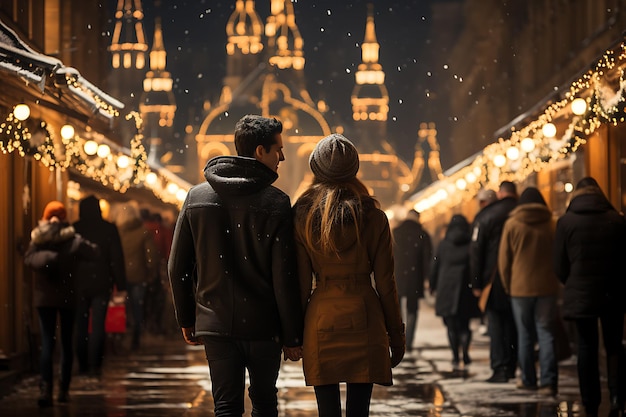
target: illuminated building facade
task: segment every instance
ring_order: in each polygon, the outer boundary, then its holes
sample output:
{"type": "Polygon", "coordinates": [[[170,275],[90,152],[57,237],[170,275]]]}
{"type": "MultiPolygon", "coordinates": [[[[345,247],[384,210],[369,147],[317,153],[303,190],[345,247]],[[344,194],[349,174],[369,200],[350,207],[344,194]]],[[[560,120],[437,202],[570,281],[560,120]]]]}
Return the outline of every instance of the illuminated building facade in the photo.
{"type": "MultiPolygon", "coordinates": [[[[415,188],[416,178],[407,164],[400,159],[387,139],[387,117],[389,109],[389,96],[384,82],[385,74],[378,60],[379,45],[376,38],[373,10],[369,10],[362,49],[362,61],[356,73],[356,81],[351,98],[354,120],[349,124],[332,124],[327,117],[330,109],[323,100],[314,101],[306,87],[305,62],[303,51],[303,40],[295,20],[294,3],[288,0],[271,0],[271,13],[264,26],[252,0],[237,0],[234,11],[226,25],[228,40],[226,47],[227,70],[219,100],[211,104],[195,137],[197,148],[197,166],[202,167],[210,157],[235,153],[233,130],[236,121],[245,114],[259,114],[280,119],[284,124],[283,141],[288,162],[280,166],[280,176],[276,184],[294,199],[310,184],[312,179],[308,163],[309,155],[318,141],[332,132],[342,133],[354,141],[360,153],[361,167],[359,176],[385,208],[402,201],[402,196],[415,188]]],[[[416,152],[417,164],[424,164],[424,154],[416,152]]],[[[198,181],[203,180],[199,169],[198,181]]]]}

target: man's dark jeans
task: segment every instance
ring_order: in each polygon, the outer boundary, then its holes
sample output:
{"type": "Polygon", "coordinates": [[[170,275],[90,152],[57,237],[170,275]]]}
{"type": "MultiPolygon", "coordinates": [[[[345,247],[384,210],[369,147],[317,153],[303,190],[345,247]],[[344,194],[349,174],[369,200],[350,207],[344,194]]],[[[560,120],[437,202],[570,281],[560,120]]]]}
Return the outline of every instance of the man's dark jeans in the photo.
{"type": "MultiPolygon", "coordinates": [[[[599,333],[597,316],[588,318],[579,318],[575,320],[578,333],[578,359],[577,366],[581,397],[585,409],[589,414],[597,413],[601,400],[601,395],[599,353],[599,333]]],[[[603,344],[606,352],[607,380],[608,389],[613,401],[617,401],[618,405],[623,406],[625,400],[626,380],[624,349],[622,343],[624,316],[622,312],[602,314],[599,318],[602,329],[603,344]]]]}
{"type": "Polygon", "coordinates": [[[76,351],[79,367],[79,372],[84,373],[91,372],[98,373],[101,371],[103,359],[105,342],[105,321],[110,295],[107,293],[94,296],[80,296],[77,304],[76,333],[76,351]],[[90,311],[92,327],[91,334],[89,334],[89,323],[90,311]]]}
{"type": "Polygon", "coordinates": [[[214,337],[202,337],[209,366],[215,407],[215,417],[235,416],[240,417],[244,412],[245,373],[247,368],[250,382],[249,393],[253,408],[251,413],[252,417],[274,417],[278,416],[276,383],[280,366],[281,356],[281,345],[273,341],[246,340],[214,337]]]}
{"type": "Polygon", "coordinates": [[[511,312],[502,311],[488,308],[486,311],[488,322],[488,328],[490,339],[490,362],[491,368],[495,371],[506,371],[508,377],[512,378],[515,372],[517,363],[517,333],[513,316],[511,312]]]}

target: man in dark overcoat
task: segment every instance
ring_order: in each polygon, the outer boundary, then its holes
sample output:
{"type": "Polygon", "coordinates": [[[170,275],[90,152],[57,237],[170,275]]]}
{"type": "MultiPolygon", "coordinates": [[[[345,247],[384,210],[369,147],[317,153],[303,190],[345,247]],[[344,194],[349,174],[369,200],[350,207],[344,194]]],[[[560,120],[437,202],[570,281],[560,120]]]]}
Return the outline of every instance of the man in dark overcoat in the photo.
{"type": "Polygon", "coordinates": [[[432,257],[432,244],[430,236],[423,228],[419,220],[419,213],[411,209],[407,214],[406,219],[393,229],[394,249],[394,267],[399,296],[401,304],[405,304],[406,318],[406,351],[411,352],[417,324],[419,305],[419,299],[424,298],[424,283],[428,278],[432,257]]]}
{"type": "Polygon", "coordinates": [[[497,268],[497,259],[501,235],[504,224],[511,210],[516,206],[518,197],[515,184],[509,181],[503,181],[500,185],[498,192],[498,200],[484,207],[476,216],[473,223],[472,238],[470,245],[470,264],[472,289],[475,296],[480,298],[485,297],[484,309],[488,322],[488,330],[490,338],[490,363],[493,373],[487,382],[498,383],[506,382],[515,377],[517,358],[517,335],[509,298],[504,291],[497,268]]]}

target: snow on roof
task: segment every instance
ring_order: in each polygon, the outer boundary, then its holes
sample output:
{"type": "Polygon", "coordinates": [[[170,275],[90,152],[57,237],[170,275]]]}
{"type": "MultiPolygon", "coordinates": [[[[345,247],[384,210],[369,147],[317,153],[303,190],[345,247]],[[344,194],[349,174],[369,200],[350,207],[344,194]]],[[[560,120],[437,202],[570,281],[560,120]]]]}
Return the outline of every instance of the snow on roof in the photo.
{"type": "Polygon", "coordinates": [[[35,83],[44,94],[47,78],[54,75],[57,82],[60,76],[65,80],[62,86],[67,87],[74,95],[87,104],[92,111],[110,119],[118,114],[120,110],[124,108],[124,104],[99,89],[87,80],[74,68],[64,66],[60,60],[37,52],[20,39],[18,35],[0,19],[0,71],[12,73],[29,82],[35,83]]]}

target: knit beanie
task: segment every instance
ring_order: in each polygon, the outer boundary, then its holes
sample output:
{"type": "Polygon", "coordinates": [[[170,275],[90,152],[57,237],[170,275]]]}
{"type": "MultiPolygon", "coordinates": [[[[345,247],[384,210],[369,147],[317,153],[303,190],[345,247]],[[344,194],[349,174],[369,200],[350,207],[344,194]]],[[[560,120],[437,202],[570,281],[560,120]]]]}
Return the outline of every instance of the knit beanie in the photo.
{"type": "Polygon", "coordinates": [[[57,217],[61,220],[65,220],[67,215],[66,209],[63,203],[58,201],[50,201],[46,206],[43,213],[43,220],[49,220],[53,217],[57,217]]]}
{"type": "Polygon", "coordinates": [[[356,148],[348,139],[341,135],[336,133],[323,138],[316,146],[309,159],[309,163],[312,171],[319,180],[327,182],[339,182],[344,181],[356,176],[359,168],[359,156],[356,148]]]}

